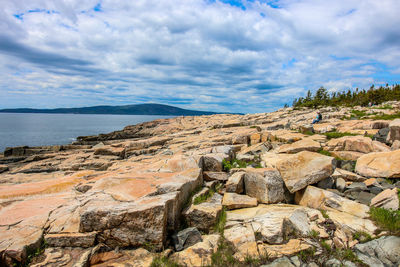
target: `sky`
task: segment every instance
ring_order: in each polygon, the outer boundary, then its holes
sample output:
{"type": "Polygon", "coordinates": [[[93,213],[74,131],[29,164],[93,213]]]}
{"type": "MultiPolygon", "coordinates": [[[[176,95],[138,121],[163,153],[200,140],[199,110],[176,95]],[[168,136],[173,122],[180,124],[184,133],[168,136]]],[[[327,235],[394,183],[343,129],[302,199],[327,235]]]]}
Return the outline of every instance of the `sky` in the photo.
{"type": "Polygon", "coordinates": [[[189,109],[228,112],[255,113],[272,111],[282,107],[286,103],[291,105],[294,98],[304,96],[308,90],[315,91],[322,85],[330,91],[340,91],[345,89],[368,88],[372,85],[397,84],[400,80],[400,0],[337,0],[333,1],[317,0],[136,0],[0,0],[0,108],[32,107],[37,108],[78,107],[100,105],[119,105],[149,103],[166,104],[189,109]]]}

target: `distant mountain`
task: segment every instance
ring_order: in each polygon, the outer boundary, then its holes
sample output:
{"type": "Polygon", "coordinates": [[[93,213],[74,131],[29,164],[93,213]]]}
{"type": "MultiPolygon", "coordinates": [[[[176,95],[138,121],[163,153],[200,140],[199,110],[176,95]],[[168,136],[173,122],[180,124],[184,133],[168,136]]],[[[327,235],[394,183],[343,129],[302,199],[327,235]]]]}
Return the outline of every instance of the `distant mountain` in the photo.
{"type": "Polygon", "coordinates": [[[159,104],[137,104],[135,105],[111,106],[97,106],[77,108],[67,108],[45,109],[18,108],[14,109],[4,109],[0,110],[0,113],[40,113],[63,114],[103,114],[126,115],[173,115],[177,116],[184,115],[188,116],[205,115],[220,114],[221,112],[198,111],[194,110],[187,110],[172,106],[159,104]]]}

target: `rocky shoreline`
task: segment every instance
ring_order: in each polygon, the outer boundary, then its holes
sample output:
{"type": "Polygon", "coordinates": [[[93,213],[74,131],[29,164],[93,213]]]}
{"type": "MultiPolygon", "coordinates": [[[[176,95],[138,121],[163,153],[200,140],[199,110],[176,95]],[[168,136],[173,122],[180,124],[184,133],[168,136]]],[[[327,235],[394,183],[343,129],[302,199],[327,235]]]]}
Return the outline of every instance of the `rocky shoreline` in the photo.
{"type": "Polygon", "coordinates": [[[239,115],[217,115],[163,119],[126,127],[122,130],[96,136],[79,137],[72,145],[7,148],[0,158],[0,266],[272,266],[398,266],[400,262],[400,238],[397,226],[389,229],[377,222],[372,213],[376,208],[396,212],[399,208],[400,168],[400,119],[389,120],[373,119],[378,114],[399,114],[400,102],[393,102],[370,108],[322,108],[323,122],[310,126],[316,110],[286,108],[270,113],[239,115]],[[354,110],[364,113],[364,117],[348,119],[354,110]],[[390,105],[390,109],[381,108],[390,105]]]}

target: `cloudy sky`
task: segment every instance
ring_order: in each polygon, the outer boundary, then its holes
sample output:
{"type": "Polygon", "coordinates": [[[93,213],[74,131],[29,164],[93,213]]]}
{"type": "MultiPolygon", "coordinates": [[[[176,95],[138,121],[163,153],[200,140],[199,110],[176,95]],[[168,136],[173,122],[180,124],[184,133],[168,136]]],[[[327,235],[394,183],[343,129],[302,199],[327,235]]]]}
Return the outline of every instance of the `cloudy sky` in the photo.
{"type": "Polygon", "coordinates": [[[25,107],[44,108],[147,103],[161,103],[191,109],[249,113],[271,111],[293,101],[295,97],[303,96],[308,89],[315,90],[322,85],[331,90],[340,90],[350,88],[368,88],[372,84],[392,84],[400,82],[400,0],[394,0],[318,0],[241,0],[55,0],[0,0],[0,108],[25,107]]]}

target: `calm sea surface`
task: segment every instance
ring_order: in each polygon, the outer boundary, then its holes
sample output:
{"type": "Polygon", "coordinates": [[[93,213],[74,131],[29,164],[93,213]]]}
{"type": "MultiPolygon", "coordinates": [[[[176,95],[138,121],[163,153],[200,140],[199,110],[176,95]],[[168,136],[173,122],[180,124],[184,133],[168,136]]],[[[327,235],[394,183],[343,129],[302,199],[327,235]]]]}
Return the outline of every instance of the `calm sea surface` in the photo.
{"type": "Polygon", "coordinates": [[[128,115],[97,115],[75,114],[34,114],[12,113],[0,113],[0,152],[3,152],[6,147],[21,146],[26,146],[57,145],[68,144],[74,141],[77,136],[96,135],[102,133],[108,133],[117,130],[122,130],[125,126],[132,125],[161,118],[169,118],[173,116],[128,115]]]}

